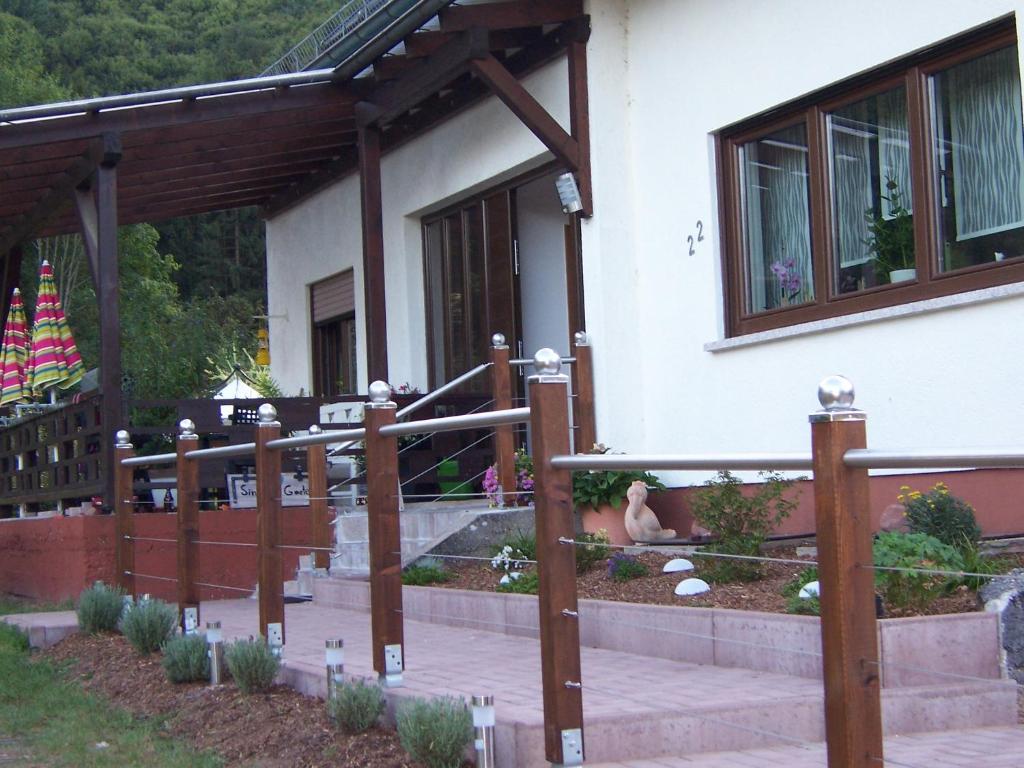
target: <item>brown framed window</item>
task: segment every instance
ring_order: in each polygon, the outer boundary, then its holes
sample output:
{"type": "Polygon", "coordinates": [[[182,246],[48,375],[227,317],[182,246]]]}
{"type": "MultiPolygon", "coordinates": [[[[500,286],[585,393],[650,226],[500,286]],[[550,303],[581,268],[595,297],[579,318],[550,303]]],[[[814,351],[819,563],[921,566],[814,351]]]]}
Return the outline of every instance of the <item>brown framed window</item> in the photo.
{"type": "Polygon", "coordinates": [[[721,131],[717,137],[720,200],[728,335],[738,335],[1024,280],[1024,122],[1015,27],[1011,19],[958,38],[721,131]]]}
{"type": "Polygon", "coordinates": [[[311,313],[313,354],[314,394],[323,397],[357,393],[357,359],[354,284],[354,274],[351,269],[311,285],[311,313]]]}

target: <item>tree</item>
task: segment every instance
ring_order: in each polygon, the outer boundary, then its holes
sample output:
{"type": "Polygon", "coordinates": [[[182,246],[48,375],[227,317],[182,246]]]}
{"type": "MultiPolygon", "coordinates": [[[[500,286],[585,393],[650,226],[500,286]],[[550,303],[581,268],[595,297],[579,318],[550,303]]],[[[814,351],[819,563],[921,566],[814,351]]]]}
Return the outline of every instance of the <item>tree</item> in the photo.
{"type": "Polygon", "coordinates": [[[39,34],[30,24],[9,14],[0,12],[0,108],[21,106],[62,99],[64,93],[57,83],[47,72],[44,64],[43,43],[39,34]]]}

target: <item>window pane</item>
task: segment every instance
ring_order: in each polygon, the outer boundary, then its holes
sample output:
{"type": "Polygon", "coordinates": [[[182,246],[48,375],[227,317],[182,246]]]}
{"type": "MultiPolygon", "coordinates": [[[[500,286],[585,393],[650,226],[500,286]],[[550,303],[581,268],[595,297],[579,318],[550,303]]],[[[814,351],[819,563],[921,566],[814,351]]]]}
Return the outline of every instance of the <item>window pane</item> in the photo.
{"type": "Polygon", "coordinates": [[[902,86],[843,107],[828,116],[828,129],[833,225],[835,292],[845,293],[913,277],[910,273],[895,271],[913,269],[915,260],[906,90],[902,86]]]}
{"type": "MultiPolygon", "coordinates": [[[[487,331],[487,315],[485,299],[485,252],[483,214],[482,205],[476,204],[464,210],[466,273],[467,282],[466,293],[467,327],[470,347],[467,351],[467,368],[484,362],[489,356],[489,335],[487,331]]],[[[470,391],[482,391],[485,383],[484,378],[479,377],[472,380],[466,388],[470,391]]],[[[456,376],[464,371],[455,371],[456,376]]]]}
{"type": "Polygon", "coordinates": [[[745,144],[739,149],[742,178],[747,312],[760,312],[813,300],[813,277],[811,261],[807,137],[805,124],[798,124],[745,144]]]}
{"type": "Polygon", "coordinates": [[[467,369],[467,341],[466,337],[463,245],[463,239],[461,215],[457,213],[446,217],[446,263],[447,319],[449,362],[444,378],[445,382],[467,369]]]}
{"type": "Polygon", "coordinates": [[[431,347],[428,352],[432,362],[432,387],[440,386],[446,380],[445,360],[446,336],[445,315],[444,256],[442,238],[442,221],[436,221],[425,226],[426,269],[429,321],[430,325],[428,337],[431,347]]]}
{"type": "Polygon", "coordinates": [[[945,271],[998,261],[1024,254],[1024,141],[1022,137],[1021,93],[1016,48],[1006,48],[935,74],[931,81],[934,116],[936,171],[941,241],[940,270],[945,271]]]}

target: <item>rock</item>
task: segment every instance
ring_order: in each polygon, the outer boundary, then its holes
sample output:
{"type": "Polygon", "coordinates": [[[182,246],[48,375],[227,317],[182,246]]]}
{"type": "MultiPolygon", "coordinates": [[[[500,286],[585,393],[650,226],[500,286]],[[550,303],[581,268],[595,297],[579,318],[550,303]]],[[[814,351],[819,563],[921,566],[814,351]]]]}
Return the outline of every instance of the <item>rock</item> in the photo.
{"type": "Polygon", "coordinates": [[[710,586],[703,580],[696,578],[689,578],[679,582],[675,589],[675,594],[679,596],[692,596],[702,594],[710,591],[710,586]]]}
{"type": "Polygon", "coordinates": [[[511,580],[508,574],[504,575],[503,575],[499,581],[499,584],[504,585],[508,584],[512,581],[511,580]]]}
{"type": "Polygon", "coordinates": [[[979,599],[983,601],[987,612],[998,613],[1000,622],[1000,633],[1007,671],[1013,679],[1019,683],[1024,683],[1024,569],[1015,569],[1004,576],[994,578],[978,591],[979,599]]]}
{"type": "Polygon", "coordinates": [[[886,507],[881,516],[879,526],[881,531],[886,532],[897,532],[910,533],[910,528],[906,515],[906,509],[903,504],[894,503],[886,507]]]}
{"type": "Polygon", "coordinates": [[[711,531],[705,528],[694,521],[691,526],[690,536],[692,540],[709,540],[711,537],[711,531]]]}
{"type": "Polygon", "coordinates": [[[819,582],[817,580],[806,583],[800,590],[797,596],[802,599],[809,599],[820,596],[820,591],[819,582]]]}
{"type": "Polygon", "coordinates": [[[693,563],[689,560],[682,558],[675,558],[666,563],[663,568],[663,573],[690,571],[694,569],[693,563]]]}

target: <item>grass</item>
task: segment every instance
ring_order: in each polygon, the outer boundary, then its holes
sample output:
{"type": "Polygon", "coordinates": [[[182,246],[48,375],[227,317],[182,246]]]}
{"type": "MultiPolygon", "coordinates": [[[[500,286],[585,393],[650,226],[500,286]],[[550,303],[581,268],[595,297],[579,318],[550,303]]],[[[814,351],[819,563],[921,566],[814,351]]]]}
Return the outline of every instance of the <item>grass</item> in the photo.
{"type": "MultiPolygon", "coordinates": [[[[197,752],[160,734],[157,724],[135,721],[130,714],[97,697],[88,694],[77,684],[65,679],[60,670],[47,662],[30,660],[22,635],[14,629],[0,627],[0,733],[17,736],[26,749],[32,752],[34,760],[55,767],[110,768],[126,766],[142,766],[158,768],[214,768],[222,764],[218,758],[197,752]]],[[[5,612],[25,612],[24,604],[10,609],[11,601],[6,600],[0,605],[5,612]]]]}
{"type": "Polygon", "coordinates": [[[69,599],[56,603],[42,602],[0,593],[0,616],[13,614],[42,612],[63,611],[74,610],[73,600],[69,599]]]}

